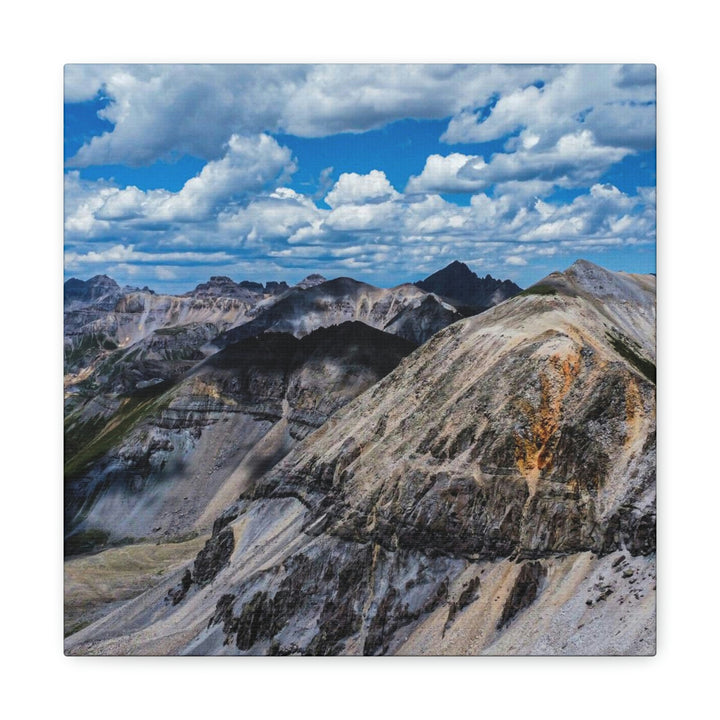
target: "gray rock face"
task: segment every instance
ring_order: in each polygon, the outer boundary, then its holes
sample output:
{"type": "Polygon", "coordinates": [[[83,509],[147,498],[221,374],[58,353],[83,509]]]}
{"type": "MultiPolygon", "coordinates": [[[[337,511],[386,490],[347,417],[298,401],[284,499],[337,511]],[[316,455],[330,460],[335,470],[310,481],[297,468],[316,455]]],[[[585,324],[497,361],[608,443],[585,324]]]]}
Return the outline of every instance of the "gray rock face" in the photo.
{"type": "MultiPolygon", "coordinates": [[[[211,351],[204,347],[210,339],[229,328],[250,319],[253,309],[258,305],[273,302],[290,288],[283,282],[268,282],[266,286],[252,281],[235,282],[226,276],[214,276],[182,296],[158,295],[149,289],[121,288],[108,276],[97,276],[87,281],[72,278],[65,283],[64,333],[65,337],[65,372],[71,377],[70,386],[74,388],[73,375],[80,374],[84,382],[87,369],[94,371],[96,362],[103,363],[102,373],[107,373],[109,366],[118,364],[127,369],[129,354],[147,356],[151,360],[157,360],[156,351],[167,360],[201,360],[211,351]]],[[[86,395],[106,391],[102,383],[83,388],[86,395]]],[[[146,380],[151,368],[144,372],[136,363],[134,371],[140,382],[146,380]]]]}
{"type": "Polygon", "coordinates": [[[69,415],[66,425],[66,525],[69,532],[81,532],[86,528],[102,529],[116,539],[157,535],[168,538],[208,528],[222,508],[236,498],[241,486],[269,469],[299,441],[321,426],[335,411],[390,372],[415,345],[359,323],[347,323],[341,326],[321,329],[300,340],[290,335],[270,333],[231,345],[195,368],[186,378],[169,388],[164,383],[152,383],[129,396],[107,417],[69,415]]]}
{"type": "MultiPolygon", "coordinates": [[[[143,291],[135,291],[128,294],[111,295],[79,306],[72,303],[66,306],[64,316],[64,352],[66,387],[75,388],[77,373],[85,380],[88,371],[93,372],[97,363],[111,363],[139,349],[145,355],[147,343],[154,344],[157,350],[164,344],[171,351],[176,350],[186,354],[190,351],[199,353],[199,333],[210,337],[248,318],[248,313],[261,296],[249,293],[246,297],[226,297],[222,296],[186,297],[165,296],[143,291]]],[[[207,337],[202,337],[202,344],[207,343],[207,337]]]]}
{"type": "Polygon", "coordinates": [[[532,605],[539,593],[541,585],[546,576],[546,569],[539,561],[531,561],[524,564],[514,583],[510,595],[507,599],[497,626],[499,630],[507,625],[519,612],[532,605]]]}
{"type": "Polygon", "coordinates": [[[226,527],[215,534],[208,540],[205,546],[196,557],[194,564],[193,580],[200,585],[206,584],[213,580],[223,567],[227,565],[234,548],[234,538],[232,530],[226,527]]]}
{"type": "Polygon", "coordinates": [[[122,293],[118,284],[111,278],[105,275],[98,275],[86,281],[75,278],[71,278],[64,283],[64,305],[78,305],[103,301],[106,306],[116,300],[122,293]]]}
{"type": "Polygon", "coordinates": [[[260,283],[246,280],[237,283],[227,276],[212,276],[208,282],[199,284],[194,290],[184,294],[189,297],[238,297],[250,302],[257,302],[257,300],[269,295],[277,295],[289,289],[288,283],[271,281],[264,286],[260,283]]]}
{"type": "Polygon", "coordinates": [[[456,309],[443,303],[433,295],[427,295],[418,306],[409,306],[400,311],[384,328],[385,332],[390,332],[420,345],[437,332],[472,313],[461,313],[456,309]]]}
{"type": "Polygon", "coordinates": [[[118,614],[81,632],[71,641],[72,650],[139,652],[160,633],[174,654],[432,654],[436,653],[647,654],[654,648],[655,385],[609,338],[619,331],[648,362],[654,345],[654,278],[625,276],[614,279],[614,289],[628,282],[632,292],[597,294],[572,270],[553,279],[558,291],[528,293],[440,331],[377,384],[345,406],[273,467],[247,485],[222,516],[222,532],[233,529],[235,541],[232,557],[206,588],[191,588],[175,609],[152,591],[137,601],[151,619],[143,624],[118,614]],[[200,629],[175,641],[165,634],[176,619],[184,627],[191,617],[200,629]]]}
{"type": "Polygon", "coordinates": [[[249,301],[258,300],[257,296],[262,296],[265,292],[262,284],[245,281],[240,283],[235,282],[226,276],[212,276],[208,282],[199,284],[194,290],[184,295],[191,297],[239,297],[249,301]]]}
{"type": "Polygon", "coordinates": [[[212,323],[190,323],[184,325],[158,329],[129,347],[110,348],[110,344],[106,342],[103,356],[97,359],[91,373],[73,386],[73,392],[81,397],[96,397],[103,394],[113,394],[127,396],[147,396],[146,390],[162,382],[167,387],[208,356],[202,349],[217,333],[217,326],[212,323]]]}
{"type": "Polygon", "coordinates": [[[417,343],[423,342],[438,329],[462,317],[451,308],[438,305],[436,310],[427,307],[420,309],[421,304],[428,297],[426,293],[411,285],[403,285],[390,289],[379,288],[347,278],[339,278],[306,287],[297,286],[281,296],[277,301],[257,312],[252,320],[226,331],[212,341],[215,346],[222,348],[231,343],[267,332],[282,332],[301,337],[319,328],[356,320],[372,327],[396,334],[417,343]],[[413,309],[417,311],[401,321],[402,314],[413,309]]]}
{"type": "Polygon", "coordinates": [[[294,287],[301,289],[307,289],[323,283],[328,281],[326,278],[319,274],[311,274],[298,283],[294,287]]]}

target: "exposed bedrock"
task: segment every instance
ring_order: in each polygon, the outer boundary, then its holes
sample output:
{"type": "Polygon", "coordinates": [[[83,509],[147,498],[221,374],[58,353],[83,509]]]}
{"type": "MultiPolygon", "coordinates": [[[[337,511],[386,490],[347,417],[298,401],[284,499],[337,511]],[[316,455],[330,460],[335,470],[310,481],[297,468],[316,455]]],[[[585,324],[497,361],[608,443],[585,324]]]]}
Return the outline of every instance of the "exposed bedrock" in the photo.
{"type": "MultiPolygon", "coordinates": [[[[169,652],[195,654],[503,654],[650,654],[654,649],[655,427],[655,384],[642,369],[654,360],[654,280],[580,265],[548,279],[547,288],[526,293],[440,331],[366,391],[347,403],[215,515],[214,543],[203,557],[214,558],[210,583],[193,583],[177,605],[165,601],[167,588],[137,600],[147,621],[131,623],[120,614],[78,634],[72,646],[81,650],[92,640],[135,653],[162,637],[169,652]],[[235,542],[226,561],[219,538],[231,536],[235,542]]],[[[182,572],[173,581],[182,587],[182,572]]]]}
{"type": "Polygon", "coordinates": [[[107,417],[71,415],[66,419],[66,528],[69,533],[101,530],[115,540],[152,536],[170,537],[209,528],[215,515],[277,462],[298,442],[317,429],[337,410],[391,371],[415,347],[412,343],[356,322],[330,328],[323,328],[300,340],[290,335],[272,333],[233,344],[206,361],[171,389],[146,398],[133,397],[121,400],[107,417]]]}

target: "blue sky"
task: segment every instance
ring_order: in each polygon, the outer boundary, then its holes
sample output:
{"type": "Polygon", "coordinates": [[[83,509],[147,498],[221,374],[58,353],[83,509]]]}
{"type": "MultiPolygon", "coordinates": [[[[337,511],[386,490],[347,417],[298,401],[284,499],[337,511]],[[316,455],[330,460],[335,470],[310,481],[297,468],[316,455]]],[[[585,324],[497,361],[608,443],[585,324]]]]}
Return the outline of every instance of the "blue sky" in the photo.
{"type": "Polygon", "coordinates": [[[528,285],[582,257],[616,270],[655,272],[655,68],[648,65],[499,66],[495,65],[156,65],[68,65],[65,74],[65,276],[86,278],[105,272],[124,284],[152,287],[161,292],[184,292],[215,273],[241,279],[297,281],[314,271],[329,277],[346,275],[384,286],[417,280],[459,258],[476,271],[528,285]]]}

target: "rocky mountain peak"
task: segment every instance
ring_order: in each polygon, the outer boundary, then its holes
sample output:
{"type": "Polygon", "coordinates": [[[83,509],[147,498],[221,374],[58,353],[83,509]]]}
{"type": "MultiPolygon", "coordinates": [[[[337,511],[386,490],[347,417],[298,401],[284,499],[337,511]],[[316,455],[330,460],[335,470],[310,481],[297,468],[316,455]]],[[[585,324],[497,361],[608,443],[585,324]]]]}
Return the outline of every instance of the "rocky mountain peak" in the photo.
{"type": "Polygon", "coordinates": [[[274,295],[282,293],[289,289],[288,284],[284,281],[276,282],[278,281],[268,281],[265,286],[265,293],[274,295]]]}
{"type": "Polygon", "coordinates": [[[295,286],[296,287],[302,289],[307,289],[323,283],[327,281],[325,277],[319,274],[310,274],[295,286]]]}
{"type": "Polygon", "coordinates": [[[76,301],[93,301],[106,296],[113,295],[118,295],[122,292],[117,282],[105,274],[95,276],[86,281],[81,280],[77,278],[70,278],[64,284],[64,299],[65,303],[76,301]]]}
{"type": "MultiPolygon", "coordinates": [[[[585,260],[578,260],[563,272],[553,272],[528,289],[525,293],[530,295],[557,294],[571,296],[580,296],[603,305],[605,311],[613,314],[616,322],[618,312],[623,316],[626,329],[636,326],[640,321],[654,325],[655,319],[655,305],[656,277],[650,274],[642,275],[612,271],[585,260]]],[[[646,327],[639,331],[639,336],[644,337],[648,331],[646,327]]]]}
{"type": "Polygon", "coordinates": [[[197,285],[195,289],[185,294],[186,296],[205,297],[233,297],[248,298],[254,294],[263,294],[264,289],[261,284],[248,281],[244,281],[237,283],[227,276],[211,276],[208,282],[197,285]]]}
{"type": "Polygon", "coordinates": [[[184,296],[208,297],[236,297],[251,300],[253,295],[277,295],[290,288],[285,282],[269,281],[265,286],[259,282],[244,280],[237,283],[227,276],[211,276],[208,282],[199,284],[194,290],[184,296]]]}
{"type": "Polygon", "coordinates": [[[522,289],[510,280],[500,280],[493,278],[489,273],[482,279],[465,264],[459,261],[454,261],[447,266],[415,284],[425,291],[434,293],[447,298],[456,303],[476,307],[490,307],[519,293],[522,289]]]}
{"type": "MultiPolygon", "coordinates": [[[[128,403],[113,395],[72,399],[66,425],[66,567],[83,581],[66,592],[67,654],[250,654],[254,655],[421,654],[652,654],[655,635],[655,278],[611,271],[582,262],[548,276],[516,298],[466,319],[441,297],[414,286],[384,290],[345,277],[262,300],[262,310],[226,332],[216,354],[204,355],[212,328],[206,306],[243,304],[234,299],[185,300],[199,313],[158,327],[144,347],[108,348],[114,363],[101,370],[133,390],[128,403]],[[126,602],[124,578],[110,603],[88,609],[84,596],[94,555],[78,555],[126,539],[152,537],[153,544],[129,543],[123,553],[173,552],[173,566],[126,602]],[[213,533],[185,541],[188,530],[213,533]]],[[[458,261],[436,275],[489,283],[458,261]]],[[[150,319],[143,297],[126,325],[150,319]]],[[[112,309],[113,323],[124,315],[112,309]]]]}
{"type": "Polygon", "coordinates": [[[578,260],[565,271],[564,275],[579,287],[590,294],[600,298],[611,297],[622,300],[639,300],[641,296],[637,283],[626,273],[611,271],[585,260],[578,260]]]}

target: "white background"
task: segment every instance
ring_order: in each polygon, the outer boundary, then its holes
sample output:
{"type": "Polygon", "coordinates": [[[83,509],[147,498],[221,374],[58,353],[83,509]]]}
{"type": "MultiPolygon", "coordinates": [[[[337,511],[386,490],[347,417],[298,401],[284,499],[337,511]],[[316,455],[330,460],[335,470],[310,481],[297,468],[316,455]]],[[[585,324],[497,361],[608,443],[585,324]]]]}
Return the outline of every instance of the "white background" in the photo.
{"type": "Polygon", "coordinates": [[[644,718],[666,712],[694,719],[716,713],[717,622],[716,517],[718,508],[717,285],[717,62],[716,24],[705,4],[694,0],[668,6],[627,0],[472,3],[447,0],[429,5],[370,0],[361,3],[321,2],[149,2],[100,3],[6,4],[0,33],[2,109],[0,286],[2,290],[2,483],[1,644],[4,660],[2,705],[6,717],[141,718],[239,717],[367,717],[644,718]],[[62,73],[65,62],[408,62],[653,62],[658,64],[659,512],[659,645],[655,658],[453,658],[357,659],[65,658],[62,654],[62,376],[62,73]]]}

